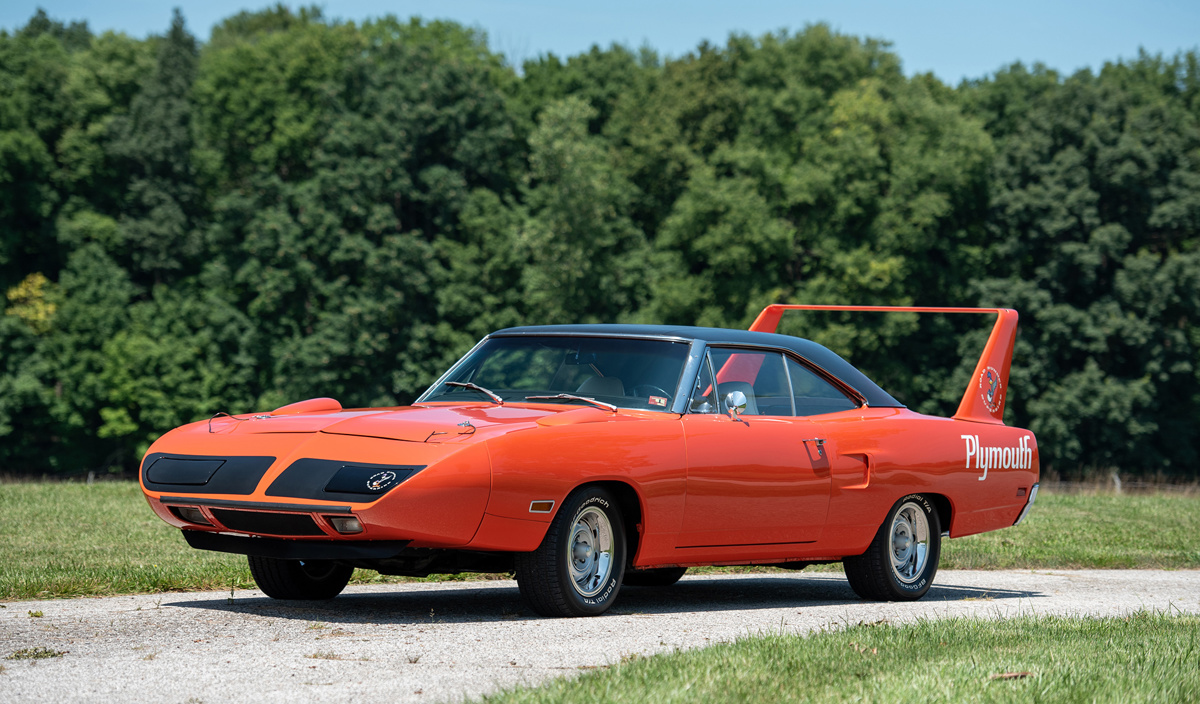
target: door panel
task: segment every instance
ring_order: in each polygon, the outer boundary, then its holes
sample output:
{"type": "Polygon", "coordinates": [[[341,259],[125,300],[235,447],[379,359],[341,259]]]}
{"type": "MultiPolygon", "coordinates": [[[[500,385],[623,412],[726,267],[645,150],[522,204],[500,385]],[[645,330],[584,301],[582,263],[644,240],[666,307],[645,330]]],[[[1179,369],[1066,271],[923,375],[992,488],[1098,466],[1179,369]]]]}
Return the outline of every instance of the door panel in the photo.
{"type": "Polygon", "coordinates": [[[745,416],[735,420],[726,415],[692,414],[682,418],[687,443],[688,471],[684,521],[678,547],[690,547],[811,542],[819,538],[826,519],[830,489],[830,468],[824,452],[819,452],[816,443],[802,441],[819,437],[819,427],[808,419],[789,417],[745,416]]]}

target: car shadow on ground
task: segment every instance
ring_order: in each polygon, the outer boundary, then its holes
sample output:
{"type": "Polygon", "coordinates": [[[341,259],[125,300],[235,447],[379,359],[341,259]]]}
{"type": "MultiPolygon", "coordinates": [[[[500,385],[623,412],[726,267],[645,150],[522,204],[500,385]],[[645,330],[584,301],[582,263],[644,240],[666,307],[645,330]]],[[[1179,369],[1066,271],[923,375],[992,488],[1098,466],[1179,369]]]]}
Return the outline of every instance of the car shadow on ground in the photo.
{"type": "MultiPolygon", "coordinates": [[[[396,583],[392,592],[347,592],[330,601],[282,601],[260,596],[173,602],[162,606],[211,610],[265,617],[344,624],[413,624],[521,621],[541,618],[522,601],[516,586],[497,586],[484,582],[464,582],[460,588],[415,589],[396,583]]],[[[609,615],[642,615],[808,607],[863,604],[843,579],[826,576],[724,577],[701,575],[686,578],[671,587],[624,587],[609,615]]],[[[923,600],[941,602],[1037,598],[1043,596],[1040,592],[967,586],[943,586],[935,584],[923,600]]]]}

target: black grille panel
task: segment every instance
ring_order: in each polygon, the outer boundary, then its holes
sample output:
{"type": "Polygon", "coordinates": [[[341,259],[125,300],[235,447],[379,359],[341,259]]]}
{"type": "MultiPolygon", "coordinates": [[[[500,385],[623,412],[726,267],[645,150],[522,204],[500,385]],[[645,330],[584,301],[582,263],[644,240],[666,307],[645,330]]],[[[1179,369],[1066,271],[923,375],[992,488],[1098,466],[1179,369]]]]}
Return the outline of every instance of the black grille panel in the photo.
{"type": "Polygon", "coordinates": [[[151,465],[147,466],[145,473],[147,483],[153,483],[173,485],[192,485],[201,486],[208,483],[216,471],[224,464],[224,460],[219,459],[207,460],[183,459],[168,457],[160,457],[151,465]]]}
{"type": "Polygon", "coordinates": [[[211,513],[221,524],[230,529],[244,532],[286,536],[322,536],[326,535],[309,515],[235,510],[212,508],[211,513]]]}
{"type": "Polygon", "coordinates": [[[214,494],[247,495],[251,494],[274,461],[275,457],[257,456],[215,456],[169,455],[162,453],[153,453],[145,457],[141,469],[143,483],[148,490],[167,492],[186,492],[192,494],[214,494]]]}
{"type": "Polygon", "coordinates": [[[423,469],[425,465],[384,465],[309,458],[302,458],[293,462],[272,482],[266,491],[267,496],[334,501],[373,502],[423,469]]]}

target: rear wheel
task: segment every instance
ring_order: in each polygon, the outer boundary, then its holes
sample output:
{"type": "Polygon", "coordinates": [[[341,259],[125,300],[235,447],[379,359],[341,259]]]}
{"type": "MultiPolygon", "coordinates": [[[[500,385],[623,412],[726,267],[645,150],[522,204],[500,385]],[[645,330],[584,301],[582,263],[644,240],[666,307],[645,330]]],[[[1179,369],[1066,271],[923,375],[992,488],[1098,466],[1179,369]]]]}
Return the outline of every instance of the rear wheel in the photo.
{"type": "Polygon", "coordinates": [[[249,567],[258,587],[270,598],[289,600],[322,600],[334,598],[344,589],[353,572],[353,568],[336,562],[324,560],[289,560],[256,556],[248,556],[249,567]]]}
{"type": "Polygon", "coordinates": [[[936,510],[926,496],[915,494],[900,499],[893,507],[866,552],[860,556],[848,557],[843,560],[846,575],[853,590],[864,599],[888,601],[909,601],[921,598],[930,588],[937,570],[940,554],[940,521],[936,510]]]}
{"type": "Polygon", "coordinates": [[[661,568],[627,571],[623,581],[623,586],[652,587],[664,587],[674,585],[686,573],[688,568],[682,567],[678,568],[661,568]]]}
{"type": "Polygon", "coordinates": [[[589,616],[601,614],[612,605],[621,586],[626,554],[624,527],[619,504],[611,493],[601,487],[583,487],[569,495],[553,520],[540,546],[534,552],[516,554],[516,576],[521,594],[537,613],[547,616],[589,616]]]}

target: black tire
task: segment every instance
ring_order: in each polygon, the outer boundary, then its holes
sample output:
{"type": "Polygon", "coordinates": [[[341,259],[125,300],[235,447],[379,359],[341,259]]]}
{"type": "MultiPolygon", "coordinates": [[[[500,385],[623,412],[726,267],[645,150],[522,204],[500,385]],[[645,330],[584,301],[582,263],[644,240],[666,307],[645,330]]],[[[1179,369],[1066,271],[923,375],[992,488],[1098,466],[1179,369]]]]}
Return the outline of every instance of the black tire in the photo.
{"type": "Polygon", "coordinates": [[[931,501],[923,495],[915,494],[903,497],[892,507],[867,551],[863,555],[844,558],[843,562],[847,578],[853,590],[863,599],[885,601],[914,601],[925,595],[931,586],[938,568],[941,530],[939,516],[931,501]]]}
{"type": "Polygon", "coordinates": [[[262,592],[273,599],[292,600],[326,600],[337,596],[345,587],[353,572],[353,567],[326,560],[289,560],[256,556],[248,556],[249,567],[256,583],[262,592]]]}
{"type": "Polygon", "coordinates": [[[623,582],[623,586],[647,587],[666,587],[675,584],[687,571],[686,566],[676,568],[660,568],[626,571],[623,582]]]}
{"type": "Polygon", "coordinates": [[[601,614],[612,605],[621,587],[626,555],[625,532],[619,504],[611,493],[601,487],[581,487],[567,497],[554,518],[541,544],[535,551],[515,555],[515,571],[521,594],[535,612],[545,616],[592,616],[601,614]]]}

